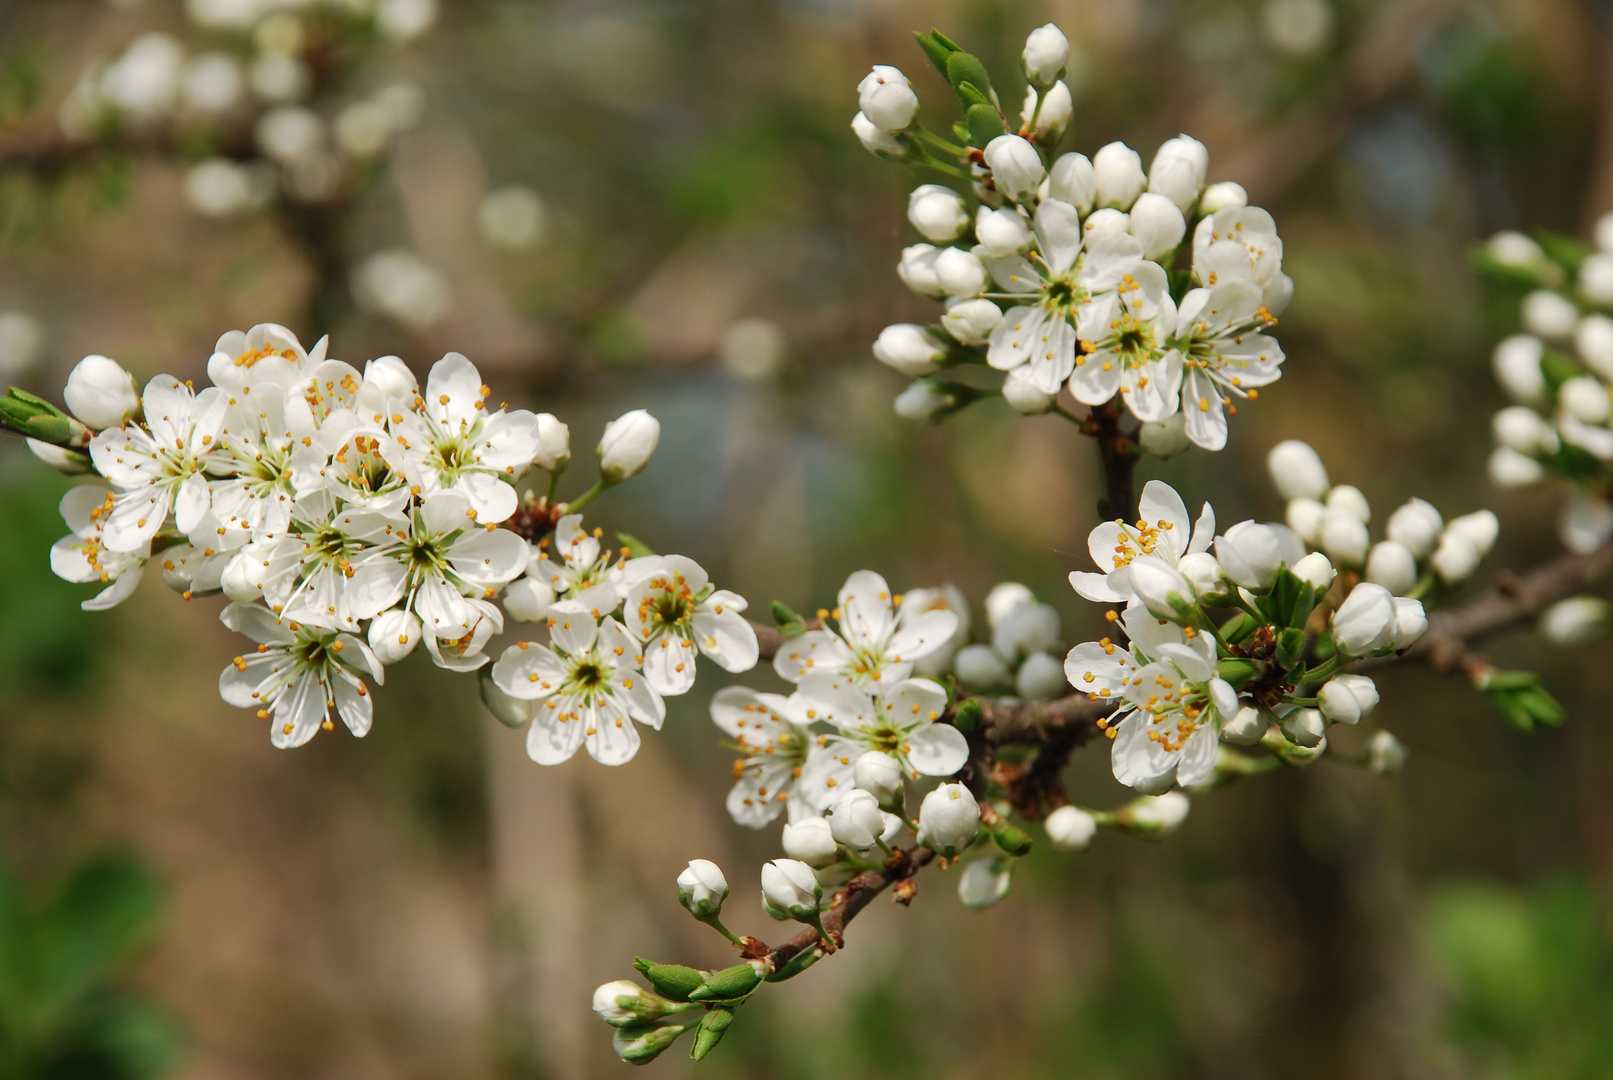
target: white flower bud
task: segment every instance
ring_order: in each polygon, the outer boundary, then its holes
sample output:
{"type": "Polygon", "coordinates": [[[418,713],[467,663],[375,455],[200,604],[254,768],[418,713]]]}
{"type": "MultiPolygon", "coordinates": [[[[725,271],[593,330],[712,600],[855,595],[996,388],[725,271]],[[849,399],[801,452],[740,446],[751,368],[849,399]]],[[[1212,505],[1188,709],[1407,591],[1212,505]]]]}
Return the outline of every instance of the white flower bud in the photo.
{"type": "Polygon", "coordinates": [[[1186,135],[1181,135],[1165,142],[1157,152],[1148,171],[1148,191],[1166,196],[1183,214],[1193,208],[1197,202],[1205,182],[1208,165],[1208,151],[1201,142],[1186,135]]]}
{"type": "Polygon", "coordinates": [[[517,622],[536,624],[545,620],[555,599],[555,592],[548,582],[531,576],[525,576],[510,584],[505,591],[502,605],[506,613],[517,622]]]}
{"type": "Polygon", "coordinates": [[[959,682],[966,687],[978,691],[994,690],[1008,685],[1012,679],[1012,673],[999,655],[987,644],[973,644],[964,647],[958,651],[954,660],[954,671],[959,682]]]}
{"type": "Polygon", "coordinates": [[[1542,338],[1555,341],[1565,340],[1572,334],[1580,314],[1573,302],[1559,293],[1544,288],[1527,294],[1522,305],[1522,321],[1526,330],[1542,338]]]}
{"type": "Polygon", "coordinates": [[[1385,651],[1393,640],[1396,624],[1395,597],[1381,585],[1369,582],[1357,584],[1333,616],[1332,635],[1339,650],[1349,656],[1365,656],[1385,651]]]}
{"type": "Polygon", "coordinates": [[[909,198],[908,218],[918,232],[929,240],[943,242],[954,240],[968,227],[969,218],[965,202],[951,189],[937,184],[926,184],[914,189],[909,198]]]}
{"type": "Polygon", "coordinates": [[[1150,192],[1139,196],[1130,209],[1130,231],[1142,245],[1144,258],[1159,259],[1176,248],[1185,234],[1186,223],[1181,210],[1170,198],[1162,194],[1150,192]]]}
{"type": "Polygon", "coordinates": [[[765,863],[760,874],[765,906],[777,918],[815,918],[822,889],[811,867],[804,862],[792,859],[780,859],[765,863]]]}
{"type": "Polygon", "coordinates": [[[957,398],[934,380],[921,379],[912,384],[897,397],[894,403],[894,410],[899,417],[914,422],[929,422],[937,420],[957,406],[957,398]]]}
{"type": "Polygon", "coordinates": [[[1318,693],[1318,709],[1329,722],[1353,726],[1372,712],[1379,702],[1379,693],[1373,681],[1365,676],[1347,673],[1338,675],[1325,684],[1318,693]]]}
{"type": "Polygon", "coordinates": [[[1053,811],[1044,821],[1044,826],[1052,846],[1059,851],[1083,851],[1088,848],[1095,834],[1097,826],[1094,816],[1087,811],[1072,805],[1065,805],[1053,811]]]}
{"type": "Polygon", "coordinates": [[[1035,87],[1028,87],[1021,115],[1022,124],[1029,128],[1034,115],[1035,123],[1031,130],[1033,137],[1051,143],[1056,143],[1063,135],[1073,118],[1073,100],[1069,88],[1063,81],[1059,81],[1045,91],[1038,108],[1038,95],[1035,87]]]}
{"type": "Polygon", "coordinates": [[[1405,766],[1408,756],[1408,752],[1402,743],[1387,730],[1379,730],[1373,734],[1368,743],[1368,768],[1373,774],[1381,776],[1390,776],[1398,774],[1405,766]]]}
{"type": "MultiPolygon", "coordinates": [[[[1140,599],[1151,614],[1160,619],[1179,620],[1194,607],[1195,596],[1191,585],[1183,574],[1175,567],[1154,556],[1139,556],[1128,565],[1126,579],[1132,592],[1140,599]]],[[[1227,571],[1227,576],[1236,579],[1223,560],[1223,569],[1227,571]]],[[[1221,555],[1219,540],[1216,554],[1221,555]]]]}
{"type": "Polygon", "coordinates": [[[422,622],[408,609],[399,608],[386,611],[372,620],[367,634],[369,645],[379,662],[385,665],[395,664],[410,654],[419,643],[422,633],[422,622]]]}
{"type": "Polygon", "coordinates": [[[1176,790],[1157,796],[1142,796],[1123,806],[1117,814],[1116,825],[1130,832],[1161,838],[1175,832],[1187,818],[1191,804],[1187,796],[1176,790]]]}
{"type": "Polygon", "coordinates": [[[961,344],[978,346],[986,344],[992,332],[1001,321],[1002,311],[989,299],[977,298],[960,300],[950,304],[941,320],[942,327],[961,344]]]}
{"type": "Polygon", "coordinates": [[[551,414],[543,413],[537,416],[538,451],[534,458],[534,464],[552,473],[563,470],[570,461],[569,427],[551,414]]]}
{"type": "Polygon", "coordinates": [[[1605,253],[1597,253],[1586,258],[1580,266],[1578,281],[1580,291],[1592,299],[1602,304],[1613,304],[1613,254],[1605,253]]]}
{"type": "MultiPolygon", "coordinates": [[[[247,560],[243,554],[238,553],[226,566],[221,576],[221,589],[228,598],[239,603],[249,604],[258,600],[263,595],[254,582],[247,560]]],[[[370,625],[373,633],[374,622],[370,625]]]]}
{"type": "Polygon", "coordinates": [[[697,859],[691,861],[677,879],[677,883],[680,903],[695,917],[702,920],[717,918],[729,893],[729,886],[720,868],[709,860],[697,859]]]}
{"type": "Polygon", "coordinates": [[[1312,552],[1297,561],[1291,568],[1293,573],[1315,589],[1318,594],[1325,593],[1332,583],[1337,573],[1330,560],[1322,552],[1312,552]]]}
{"type": "Polygon", "coordinates": [[[1001,582],[993,587],[988,593],[984,603],[986,608],[988,625],[995,628],[1013,611],[1022,605],[1035,603],[1035,596],[1028,587],[1018,582],[1001,582]]]}
{"type": "Polygon", "coordinates": [[[1269,717],[1265,710],[1251,705],[1242,705],[1230,720],[1224,721],[1220,734],[1223,741],[1237,745],[1250,746],[1257,745],[1267,732],[1270,722],[1269,717]]]}
{"type": "Polygon", "coordinates": [[[937,343],[926,328],[913,324],[895,324],[882,330],[872,349],[874,356],[884,364],[907,376],[915,377],[934,372],[946,354],[944,347],[937,343]]]}
{"type": "Polygon", "coordinates": [[[660,430],[660,423],[644,409],[632,411],[607,424],[596,450],[601,466],[601,473],[607,483],[618,483],[636,474],[643,469],[658,445],[660,430]]]}
{"type": "Polygon", "coordinates": [[[1610,413],[1610,403],[1607,388],[1596,378],[1589,376],[1577,376],[1564,382],[1558,391],[1559,404],[1568,415],[1587,424],[1600,425],[1605,423],[1610,413]]]}
{"type": "Polygon", "coordinates": [[[1128,210],[1147,184],[1140,156],[1122,142],[1113,142],[1101,148],[1094,157],[1093,162],[1096,178],[1096,201],[1097,206],[1128,210]]]}
{"type": "Polygon", "coordinates": [[[1432,553],[1444,528],[1444,522],[1438,511],[1430,503],[1414,497],[1396,510],[1389,518],[1386,529],[1388,538],[1404,545],[1417,558],[1423,558],[1432,553]]]}
{"type": "Polygon", "coordinates": [[[814,867],[828,866],[838,860],[838,849],[829,823],[821,817],[810,817],[784,826],[782,844],[786,855],[814,867]]]}
{"type": "Polygon", "coordinates": [[[1499,410],[1492,418],[1492,433],[1498,444],[1524,454],[1532,454],[1540,450],[1550,435],[1548,426],[1536,411],[1526,406],[1516,405],[1499,410]]]}
{"type": "Polygon", "coordinates": [[[1499,521],[1496,515],[1488,510],[1481,510],[1453,519],[1446,527],[1446,532],[1459,534],[1473,546],[1481,558],[1488,555],[1493,548],[1499,533],[1499,521]]]}
{"type": "Polygon", "coordinates": [[[29,437],[25,442],[34,456],[57,471],[66,475],[76,475],[88,472],[90,468],[87,458],[79,456],[64,448],[29,437]]]}
{"type": "Polygon", "coordinates": [[[1088,158],[1078,153],[1066,153],[1057,158],[1052,166],[1049,194],[1051,198],[1073,205],[1084,216],[1092,209],[1097,191],[1097,179],[1094,166],[1088,158]]]}
{"type": "Polygon", "coordinates": [[[1056,401],[1057,395],[1047,393],[1040,388],[1030,371],[1031,365],[1021,365],[1008,373],[1002,389],[1005,402],[1018,413],[1025,415],[1038,415],[1048,412],[1056,401]]]}
{"type": "Polygon", "coordinates": [[[1015,677],[1015,688],[1018,696],[1027,700],[1047,700],[1063,697],[1070,690],[1065,676],[1063,662],[1046,652],[1035,652],[1025,659],[1015,677]]]}
{"type": "Polygon", "coordinates": [[[1582,360],[1594,371],[1605,379],[1613,380],[1613,319],[1599,313],[1593,313],[1581,319],[1575,330],[1575,347],[1582,360]]]}
{"type": "Polygon", "coordinates": [[[1391,650],[1398,652],[1412,645],[1427,630],[1427,619],[1425,610],[1419,600],[1402,597],[1394,597],[1393,602],[1395,617],[1390,643],[1391,650]]]}
{"type": "Polygon", "coordinates": [[[1033,144],[1018,135],[1006,134],[992,139],[983,151],[986,163],[991,170],[997,190],[1018,202],[1024,202],[1034,196],[1047,174],[1044,166],[1033,144]]]}
{"type": "Polygon", "coordinates": [[[1011,207],[994,210],[983,205],[977,212],[975,223],[975,235],[986,255],[996,258],[1005,257],[1021,252],[1032,243],[1035,238],[1030,225],[1019,211],[1011,207]]]}
{"type": "Polygon", "coordinates": [[[118,426],[139,407],[139,396],[132,376],[112,359],[100,355],[91,355],[84,358],[70,373],[63,396],[69,411],[86,426],[99,430],[118,426]]]}
{"type": "Polygon", "coordinates": [[[861,852],[873,847],[885,828],[885,823],[875,795],[869,791],[859,789],[851,792],[834,804],[829,812],[828,819],[834,840],[850,849],[861,852]]]}
{"type": "Polygon", "coordinates": [[[1199,211],[1202,216],[1211,216],[1218,210],[1229,207],[1243,207],[1248,205],[1248,197],[1245,189],[1235,182],[1223,181],[1211,185],[1205,189],[1200,204],[1199,211]]]}
{"type": "Polygon", "coordinates": [[[1146,452],[1162,459],[1172,457],[1186,450],[1190,444],[1186,429],[1186,416],[1179,410],[1163,421],[1146,421],[1139,427],[1138,440],[1146,452]]]}
{"type": "Polygon", "coordinates": [[[1481,556],[1469,540],[1460,534],[1447,530],[1432,557],[1431,564],[1445,586],[1454,586],[1467,580],[1477,568],[1481,560],[1481,556]]]}
{"type": "Polygon", "coordinates": [[[1312,708],[1294,708],[1279,719],[1279,726],[1287,740],[1301,747],[1313,748],[1321,744],[1325,734],[1326,722],[1319,710],[1312,708]]]}
{"type": "Polygon", "coordinates": [[[937,300],[946,294],[934,267],[941,252],[931,244],[919,244],[904,248],[897,272],[902,281],[917,295],[937,300]]]}
{"type": "Polygon", "coordinates": [[[1051,22],[1034,30],[1028,35],[1022,55],[1022,65],[1028,79],[1036,85],[1047,86],[1062,77],[1069,61],[1069,43],[1062,31],[1051,22]]]}
{"type": "Polygon", "coordinates": [[[1370,523],[1372,515],[1370,505],[1363,493],[1356,487],[1349,485],[1336,485],[1329,490],[1326,500],[1327,509],[1340,509],[1350,512],[1364,523],[1370,523]]]}
{"type": "Polygon", "coordinates": [[[1418,578],[1416,558],[1405,545],[1393,540],[1387,540],[1373,545],[1366,565],[1365,576],[1366,580],[1382,585],[1392,593],[1400,595],[1410,592],[1415,586],[1418,578]]]}
{"type": "Polygon", "coordinates": [[[1545,391],[1545,380],[1541,365],[1544,347],[1539,338],[1526,334],[1519,334],[1504,339],[1496,345],[1492,355],[1492,367],[1497,379],[1507,393],[1519,402],[1532,403],[1540,401],[1545,391]]]}
{"type": "Polygon", "coordinates": [[[886,65],[876,65],[858,85],[860,111],[877,129],[892,133],[904,130],[912,124],[919,107],[919,101],[908,80],[899,69],[886,65]]]}
{"type": "Polygon", "coordinates": [[[978,805],[970,790],[961,783],[944,783],[929,793],[922,802],[919,816],[920,842],[940,854],[950,856],[968,847],[974,840],[978,829],[980,814],[978,805]]]}
{"type": "Polygon", "coordinates": [[[1230,587],[1215,557],[1206,552],[1194,552],[1185,555],[1179,560],[1177,569],[1188,581],[1196,597],[1201,600],[1213,599],[1229,594],[1230,587]]]}
{"type": "Polygon", "coordinates": [[[635,983],[624,979],[600,985],[594,993],[592,1001],[593,1010],[607,1023],[617,1028],[652,1020],[664,1011],[655,997],[650,995],[635,983]]]}
{"type": "Polygon", "coordinates": [[[971,910],[982,910],[992,907],[1006,896],[1011,885],[1011,863],[1003,858],[973,860],[967,864],[959,875],[958,892],[960,901],[971,910]]]}
{"type": "Polygon", "coordinates": [[[1367,528],[1360,518],[1349,510],[1329,509],[1323,515],[1319,531],[1319,545],[1335,564],[1356,567],[1363,565],[1367,555],[1370,539],[1367,528]]]}
{"type": "Polygon", "coordinates": [[[1243,588],[1260,591],[1271,587],[1284,560],[1280,537],[1272,527],[1245,520],[1233,526],[1214,540],[1215,553],[1223,571],[1230,580],[1243,588]]]}
{"type": "Polygon", "coordinates": [[[1606,636],[1613,613],[1606,601],[1598,597],[1586,595],[1569,598],[1555,603],[1543,613],[1539,622],[1539,631],[1550,643],[1561,646],[1581,646],[1598,641],[1606,636]]]}
{"type": "Polygon", "coordinates": [[[1497,447],[1490,456],[1487,463],[1487,472],[1492,482],[1503,488],[1523,488],[1538,483],[1546,477],[1544,466],[1537,460],[1506,447],[1497,447]]]}
{"type": "Polygon", "coordinates": [[[900,160],[906,156],[908,150],[889,133],[880,129],[862,112],[857,112],[851,123],[854,133],[867,151],[877,157],[900,160]]]}
{"type": "Polygon", "coordinates": [[[1485,244],[1486,253],[1496,262],[1502,265],[1521,268],[1528,268],[1539,264],[1545,260],[1544,252],[1533,239],[1522,233],[1511,230],[1503,230],[1490,237],[1485,244]]]}
{"type": "Polygon", "coordinates": [[[977,296],[985,287],[987,274],[984,264],[972,251],[956,247],[949,247],[941,250],[937,256],[934,265],[937,281],[944,292],[952,296],[967,297],[977,296]]]}
{"type": "Polygon", "coordinates": [[[892,805],[903,790],[903,779],[901,767],[894,757],[882,751],[870,750],[858,758],[854,766],[854,782],[856,787],[873,795],[877,802],[883,806],[892,805]]]}
{"type": "Polygon", "coordinates": [[[1000,656],[1011,658],[1052,650],[1057,646],[1060,630],[1060,621],[1057,611],[1049,605],[1028,601],[1016,605],[995,621],[992,644],[1000,656]]]}
{"type": "Polygon", "coordinates": [[[1269,452],[1267,460],[1268,470],[1279,493],[1286,501],[1303,497],[1317,500],[1324,499],[1330,486],[1326,470],[1315,450],[1305,443],[1297,440],[1290,440],[1278,444],[1269,452]]]}
{"type": "Polygon", "coordinates": [[[1300,497],[1288,501],[1285,512],[1285,522],[1305,543],[1315,545],[1319,540],[1322,520],[1326,512],[1326,506],[1318,500],[1306,497],[1300,497]]]}

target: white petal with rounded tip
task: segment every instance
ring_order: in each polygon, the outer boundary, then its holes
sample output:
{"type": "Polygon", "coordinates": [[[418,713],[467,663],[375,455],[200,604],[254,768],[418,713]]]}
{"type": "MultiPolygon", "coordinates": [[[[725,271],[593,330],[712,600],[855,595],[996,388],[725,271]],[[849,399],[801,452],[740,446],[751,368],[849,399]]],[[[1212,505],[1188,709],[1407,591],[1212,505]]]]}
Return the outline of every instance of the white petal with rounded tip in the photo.
{"type": "Polygon", "coordinates": [[[948,724],[930,723],[909,734],[904,744],[905,753],[915,769],[928,776],[951,776],[960,770],[968,760],[969,752],[967,740],[962,732],[948,724]]]}
{"type": "Polygon", "coordinates": [[[533,643],[525,643],[527,648],[515,644],[506,650],[493,666],[493,679],[496,686],[509,696],[523,700],[535,700],[548,697],[556,692],[566,677],[566,667],[549,647],[533,643]]]}
{"type": "Polygon", "coordinates": [[[627,717],[623,708],[607,699],[591,710],[583,710],[583,720],[589,725],[585,732],[586,747],[591,757],[599,763],[610,766],[624,765],[635,756],[640,746],[640,737],[632,720],[627,717]]]}
{"type": "Polygon", "coordinates": [[[567,700],[555,703],[558,707],[552,709],[547,702],[534,710],[534,718],[527,736],[527,751],[530,759],[541,765],[556,765],[569,760],[583,744],[586,728],[583,718],[569,719],[569,712],[563,712],[571,703],[567,700]]]}

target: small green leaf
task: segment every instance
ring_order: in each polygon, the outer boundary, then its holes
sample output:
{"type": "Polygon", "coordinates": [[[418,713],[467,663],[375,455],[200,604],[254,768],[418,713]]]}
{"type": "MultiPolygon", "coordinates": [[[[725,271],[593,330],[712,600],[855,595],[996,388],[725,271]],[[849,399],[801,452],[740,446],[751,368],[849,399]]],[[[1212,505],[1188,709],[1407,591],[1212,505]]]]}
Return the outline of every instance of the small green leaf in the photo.
{"type": "Polygon", "coordinates": [[[958,730],[968,733],[979,732],[983,722],[983,710],[979,700],[972,698],[967,698],[958,704],[953,713],[953,724],[958,730]]]}
{"type": "Polygon", "coordinates": [[[996,138],[1006,133],[1006,127],[1001,116],[994,107],[988,104],[976,104],[969,107],[966,114],[970,145],[983,148],[996,138]]]}
{"type": "Polygon", "coordinates": [[[622,547],[627,549],[630,555],[635,558],[654,556],[655,552],[640,540],[630,534],[623,532],[617,532],[617,538],[622,547]]]}
{"type": "Polygon", "coordinates": [[[950,84],[956,89],[966,82],[972,83],[975,88],[989,96],[992,90],[991,80],[984,66],[978,58],[971,54],[958,50],[949,54],[946,61],[946,75],[950,84]]]}
{"type": "Polygon", "coordinates": [[[658,964],[638,957],[633,966],[649,980],[657,992],[673,1001],[689,1001],[691,994],[704,985],[705,977],[701,971],[690,967],[679,965],[658,964]]]}
{"type": "Polygon", "coordinates": [[[775,600],[771,606],[771,613],[782,634],[787,638],[798,637],[807,630],[806,620],[782,602],[775,600]]]}
{"type": "Polygon", "coordinates": [[[999,818],[990,828],[993,841],[999,849],[1009,855],[1020,856],[1026,854],[1033,845],[1033,838],[1024,831],[1005,818],[999,818]]]}
{"type": "Polygon", "coordinates": [[[1297,667],[1302,659],[1306,642],[1304,631],[1289,626],[1280,632],[1277,639],[1277,661],[1285,670],[1291,670],[1297,667]]]}
{"type": "Polygon", "coordinates": [[[1240,690],[1261,672],[1262,666],[1255,661],[1239,658],[1227,658],[1219,661],[1217,665],[1217,675],[1237,690],[1240,690]]]}
{"type": "Polygon", "coordinates": [[[915,32],[914,36],[922,50],[945,78],[948,74],[947,63],[951,53],[958,51],[958,47],[936,29],[927,32],[915,32]]]}
{"type": "Polygon", "coordinates": [[[709,1001],[741,998],[753,991],[762,981],[762,974],[754,963],[744,962],[712,973],[705,977],[702,985],[689,993],[689,1001],[709,1001]]]}
{"type": "Polygon", "coordinates": [[[1245,612],[1240,611],[1235,613],[1220,626],[1219,632],[1224,641],[1235,644],[1240,643],[1248,639],[1260,625],[1252,616],[1245,612]]]}
{"type": "Polygon", "coordinates": [[[690,1055],[693,1060],[700,1061],[720,1042],[725,1032],[732,1022],[734,1014],[731,1008],[713,1008],[706,1013],[696,1029],[690,1055]]]}

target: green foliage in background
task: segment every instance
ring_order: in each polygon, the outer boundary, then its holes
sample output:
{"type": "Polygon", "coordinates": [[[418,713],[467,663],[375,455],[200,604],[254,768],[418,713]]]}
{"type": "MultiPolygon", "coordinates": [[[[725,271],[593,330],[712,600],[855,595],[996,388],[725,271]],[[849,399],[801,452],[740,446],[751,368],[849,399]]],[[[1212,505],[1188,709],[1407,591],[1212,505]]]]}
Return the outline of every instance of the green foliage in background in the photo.
{"type": "MultiPolygon", "coordinates": [[[[96,650],[84,646],[106,630],[104,617],[98,628],[94,616],[81,610],[78,602],[95,594],[89,587],[74,586],[51,574],[49,564],[49,547],[66,532],[56,508],[70,481],[47,470],[23,467],[0,472],[0,562],[20,570],[0,577],[0,683],[6,699],[15,701],[20,690],[81,690],[92,670],[96,650]]],[[[37,464],[27,457],[17,464],[24,466],[37,464]]]]}
{"type": "Polygon", "coordinates": [[[72,872],[59,887],[43,895],[33,895],[6,864],[0,862],[0,1080],[137,1080],[162,1074],[177,1062],[181,1046],[178,1031],[166,1015],[117,983],[120,970],[153,929],[160,901],[158,889],[147,870],[130,857],[114,855],[91,860],[72,872]]]}

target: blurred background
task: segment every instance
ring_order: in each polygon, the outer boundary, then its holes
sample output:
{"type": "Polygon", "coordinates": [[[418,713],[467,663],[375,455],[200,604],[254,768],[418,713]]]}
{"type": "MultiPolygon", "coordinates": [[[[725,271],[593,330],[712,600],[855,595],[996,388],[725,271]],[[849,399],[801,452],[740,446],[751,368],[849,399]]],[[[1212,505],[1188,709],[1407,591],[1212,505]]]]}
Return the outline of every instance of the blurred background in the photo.
{"type": "MultiPolygon", "coordinates": [[[[898,422],[889,404],[904,382],[868,353],[883,325],[935,316],[896,280],[907,189],[930,178],[869,158],[849,132],[857,81],[874,61],[902,66],[943,131],[954,102],[909,35],[938,25],[1013,86],[1025,32],[1052,18],[1072,39],[1076,120],[1062,147],[1089,153],[1118,137],[1145,155],[1181,130],[1210,146],[1210,180],[1236,180],[1276,215],[1297,294],[1282,323],[1286,377],[1235,420],[1229,449],[1145,466],[1228,520],[1281,515],[1262,462],[1276,440],[1303,437],[1383,515],[1415,493],[1450,515],[1492,506],[1504,522],[1494,567],[1522,568],[1555,554],[1556,491],[1503,494],[1487,486],[1490,343],[1516,325],[1517,303],[1470,272],[1471,246],[1500,227],[1581,232],[1613,203],[1613,51],[1606,0],[437,0],[264,5],[253,0],[5,0],[0,5],[0,378],[53,399],[83,354],[108,353],[137,374],[199,378],[219,333],[277,320],[353,363],[395,351],[421,374],[447,349],[468,353],[498,397],[569,422],[582,473],[604,420],[646,406],[664,422],[662,446],[644,477],[599,502],[593,521],[693,557],[753,605],[827,606],[848,570],[877,567],[900,589],[952,581],[977,604],[995,581],[1021,579],[1061,611],[1069,643],[1092,637],[1102,614],[1070,593],[1098,496],[1094,450],[1058,417],[1022,419],[989,402],[935,429],[898,422]]],[[[721,675],[709,667],[630,766],[540,768],[478,702],[473,678],[436,671],[422,653],[392,670],[367,739],[332,733],[293,753],[271,750],[264,724],[220,702],[213,683],[238,646],[216,621],[221,599],[179,600],[152,577],[114,613],[81,613],[87,591],[48,574],[64,480],[8,440],[0,452],[0,750],[0,1077],[369,1078],[574,1078],[623,1074],[588,996],[637,956],[718,967],[729,952],[678,908],[671,880],[689,857],[716,859],[736,885],[730,926],[777,936],[751,897],[759,861],[777,854],[777,829],[739,830],[722,811],[731,762],[705,712],[721,675]]],[[[1160,846],[1106,834],[1083,856],[1036,850],[998,908],[964,911],[947,874],[927,874],[911,911],[876,902],[831,963],[760,996],[700,1071],[716,1077],[1613,1077],[1613,740],[1606,646],[1555,659],[1523,632],[1485,644],[1508,667],[1538,667],[1570,712],[1563,728],[1517,734],[1466,686],[1419,669],[1389,673],[1379,718],[1412,749],[1405,775],[1386,781],[1329,760],[1199,798],[1182,832],[1160,846]]],[[[1122,801],[1101,746],[1072,765],[1072,797],[1094,807],[1122,801]]],[[[661,1076],[695,1071],[677,1051],[650,1067],[661,1076]]],[[[765,666],[744,681],[780,690],[765,666]]]]}

